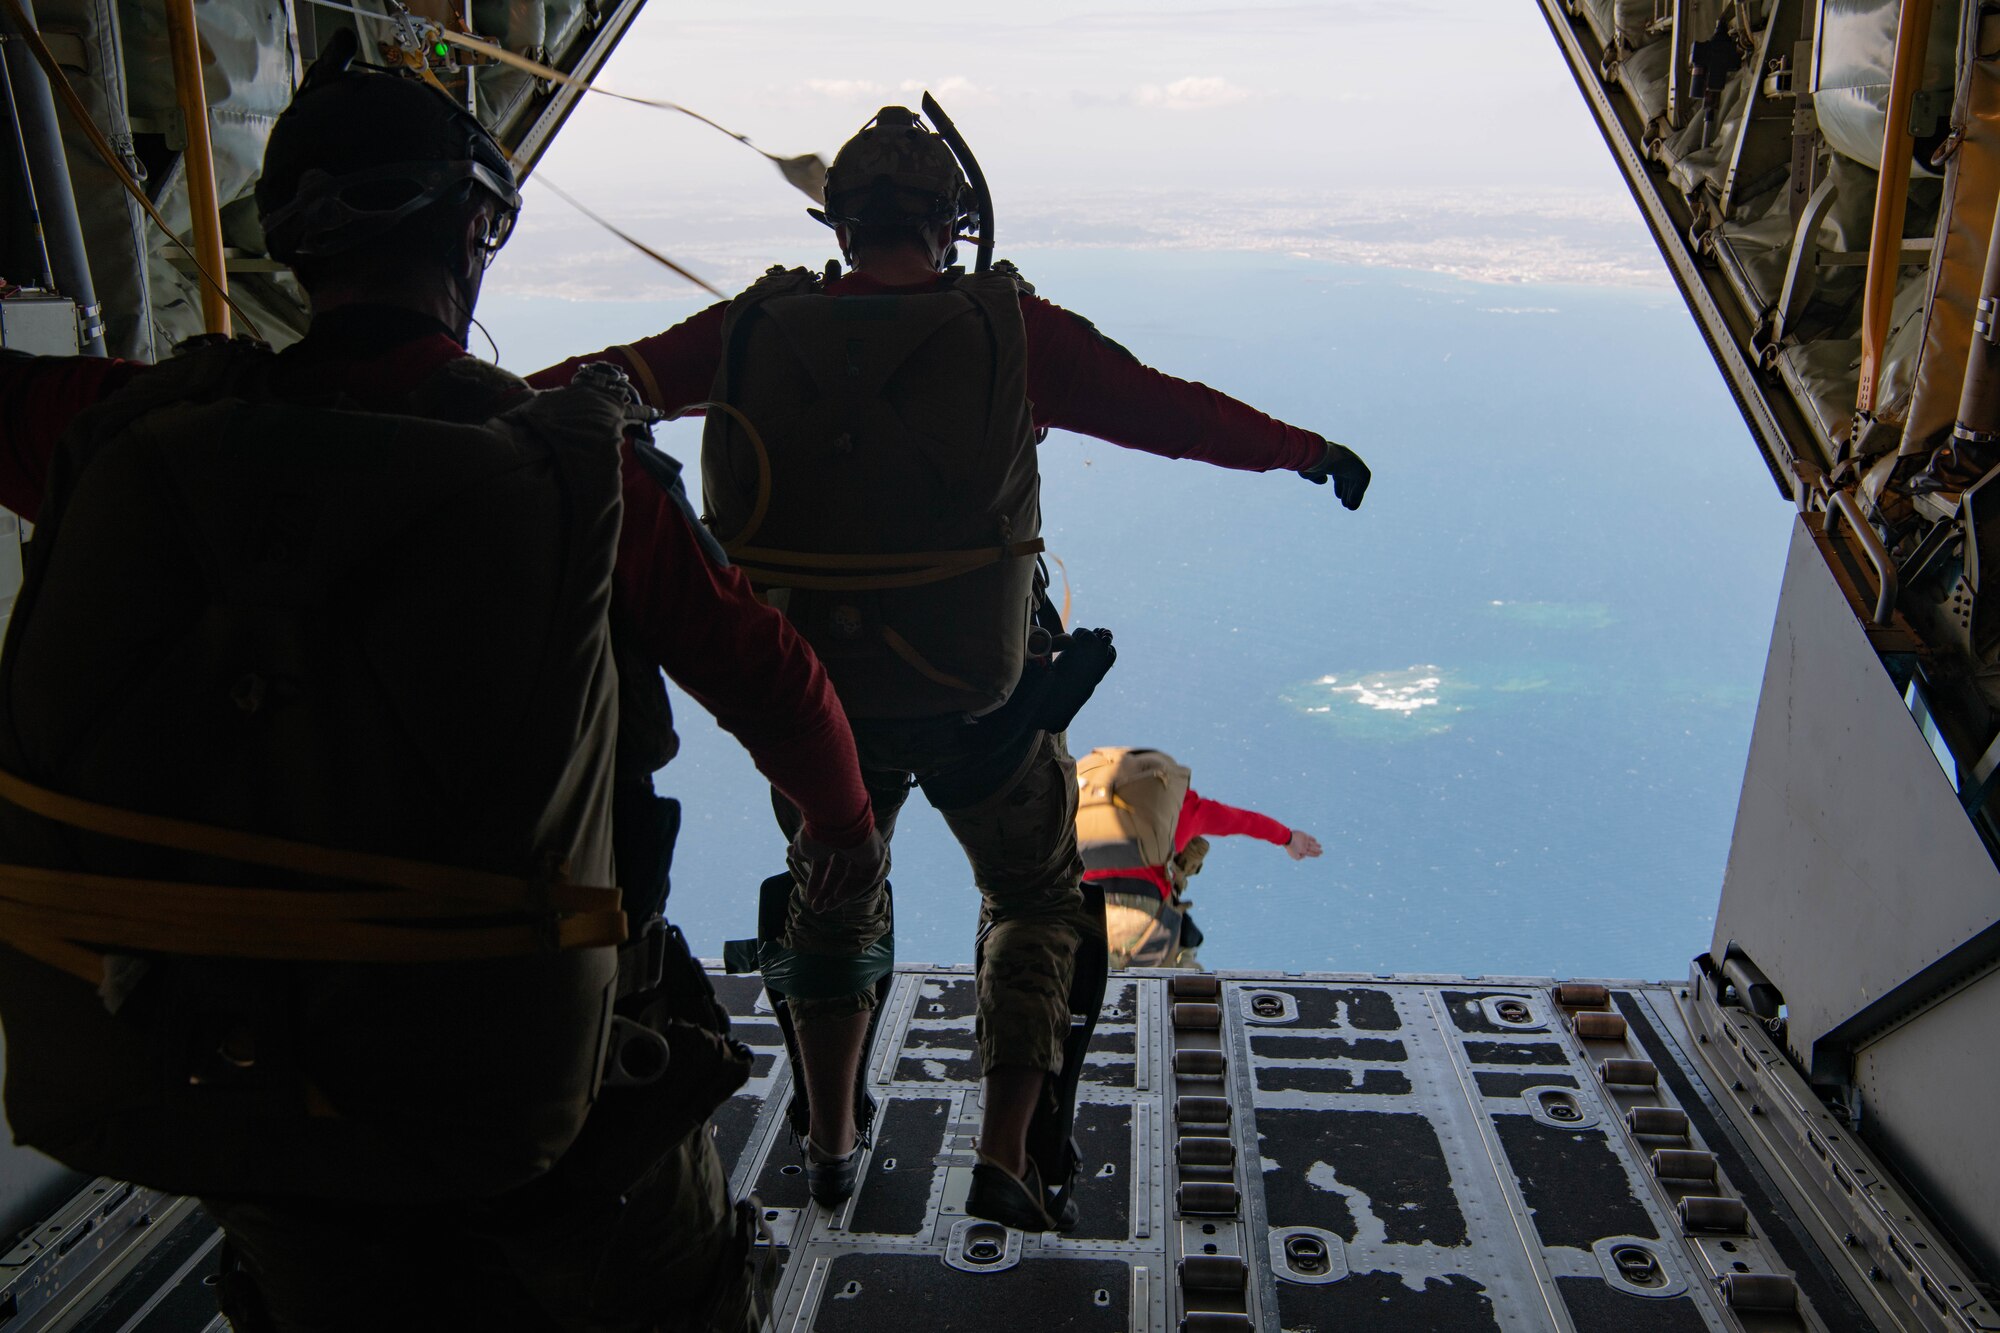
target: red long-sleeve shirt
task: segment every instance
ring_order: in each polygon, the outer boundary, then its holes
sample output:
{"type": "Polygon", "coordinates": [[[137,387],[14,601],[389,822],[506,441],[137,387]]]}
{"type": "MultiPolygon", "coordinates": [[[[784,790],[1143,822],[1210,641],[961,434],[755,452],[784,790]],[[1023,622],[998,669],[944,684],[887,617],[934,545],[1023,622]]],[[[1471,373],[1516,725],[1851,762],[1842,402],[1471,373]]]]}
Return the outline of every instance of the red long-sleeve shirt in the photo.
{"type": "MultiPolygon", "coordinates": [[[[1028,351],[1027,388],[1036,426],[1066,429],[1165,457],[1193,459],[1241,471],[1302,470],[1322,462],[1325,451],[1322,437],[1286,424],[1201,383],[1178,379],[1143,364],[1084,319],[1041,298],[1025,294],[1020,298],[1028,351]]],[[[608,360],[628,370],[651,405],[674,412],[708,398],[722,358],[721,334],[727,303],[710,307],[658,335],[571,359],[528,377],[538,388],[564,384],[585,363],[608,360]]],[[[909,286],[889,286],[865,274],[850,273],[829,284],[831,294],[856,296],[915,293],[935,289],[937,280],[909,286]]]]}
{"type": "MultiPolygon", "coordinates": [[[[744,745],[763,774],[804,813],[808,834],[833,848],[857,845],[873,830],[873,815],[859,772],[851,731],[821,663],[783,616],[758,601],[741,572],[710,560],[682,507],[647,474],[628,448],[623,461],[624,507],[614,574],[613,599],[647,655],[744,745]]],[[[39,509],[56,445],[74,417],[146,368],[140,363],[80,358],[0,358],[0,503],[33,521],[39,509]]],[[[281,355],[278,375],[305,373],[316,392],[340,392],[365,407],[390,405],[443,363],[468,354],[456,341],[439,332],[396,341],[388,350],[309,339],[281,355]]]]}
{"type": "MultiPolygon", "coordinates": [[[[1176,824],[1174,846],[1176,855],[1196,837],[1246,835],[1282,846],[1289,842],[1293,831],[1266,815],[1204,798],[1190,788],[1184,799],[1176,824]]],[[[1089,880],[1142,879],[1152,884],[1164,899],[1172,894],[1165,866],[1139,868],[1087,870],[1084,877],[1089,880]]]]}

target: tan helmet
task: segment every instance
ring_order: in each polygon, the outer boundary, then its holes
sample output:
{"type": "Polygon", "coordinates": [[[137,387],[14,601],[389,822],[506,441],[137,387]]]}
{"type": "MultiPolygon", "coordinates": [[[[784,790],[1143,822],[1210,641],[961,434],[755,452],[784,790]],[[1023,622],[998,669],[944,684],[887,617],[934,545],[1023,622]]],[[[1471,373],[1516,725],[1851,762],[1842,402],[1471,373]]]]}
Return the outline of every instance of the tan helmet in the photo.
{"type": "Polygon", "coordinates": [[[974,212],[973,196],[960,165],[944,140],[924,126],[915,113],[902,106],[887,106],[841,148],[828,171],[825,213],[814,210],[812,215],[830,226],[957,226],[974,212]]]}

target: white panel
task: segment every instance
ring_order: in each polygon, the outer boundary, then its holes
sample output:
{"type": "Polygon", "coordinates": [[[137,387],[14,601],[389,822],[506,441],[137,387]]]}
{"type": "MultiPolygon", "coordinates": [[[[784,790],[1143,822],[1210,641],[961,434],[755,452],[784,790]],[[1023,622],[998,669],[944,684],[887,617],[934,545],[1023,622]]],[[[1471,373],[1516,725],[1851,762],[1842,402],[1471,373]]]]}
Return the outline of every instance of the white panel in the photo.
{"type": "Polygon", "coordinates": [[[2000,1062],[1993,1059],[1994,1033],[2000,1030],[2000,972],[1991,974],[1858,1053],[1855,1072],[1861,1091],[1864,1131],[1922,1191],[1927,1207],[1959,1235],[1977,1266],[2000,1273],[2000,1108],[2000,1062]]]}
{"type": "Polygon", "coordinates": [[[1789,1045],[1804,1064],[1817,1037],[2000,916],[2000,875],[1802,520],[1796,522],[1716,923],[1715,954],[1734,940],[1784,993],[1790,1016],[1789,1045]]]}

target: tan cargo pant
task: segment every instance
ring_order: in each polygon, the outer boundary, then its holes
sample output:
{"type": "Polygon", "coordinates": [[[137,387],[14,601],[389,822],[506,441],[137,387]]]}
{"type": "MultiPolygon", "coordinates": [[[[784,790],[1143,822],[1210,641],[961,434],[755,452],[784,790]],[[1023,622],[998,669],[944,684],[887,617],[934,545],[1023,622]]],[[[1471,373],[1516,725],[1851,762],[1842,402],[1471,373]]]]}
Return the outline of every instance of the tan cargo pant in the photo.
{"type": "MultiPolygon", "coordinates": [[[[979,747],[979,729],[956,717],[908,721],[854,720],[852,726],[878,826],[888,839],[912,785],[923,787],[965,852],[982,897],[976,1028],[983,1069],[1020,1065],[1058,1072],[1069,1022],[1068,997],[1084,910],[1075,829],[1077,794],[1074,764],[1060,736],[1035,731],[998,754],[979,747]]],[[[882,885],[827,913],[808,907],[796,879],[782,945],[798,951],[852,957],[880,938],[890,927],[889,896],[882,885]]],[[[875,1004],[872,990],[831,1000],[792,1000],[793,1012],[808,1022],[863,1011],[875,1004]]],[[[797,830],[798,814],[781,798],[776,798],[779,820],[789,836],[797,830]]]]}
{"type": "Polygon", "coordinates": [[[550,1176],[495,1200],[409,1206],[321,1201],[202,1201],[227,1234],[219,1295],[237,1333],[433,1333],[448,1329],[478,1329],[482,1333],[758,1333],[769,1301],[768,1251],[755,1248],[757,1210],[727,1200],[727,1178],[705,1124],[672,1149],[644,1181],[621,1199],[566,1190],[559,1165],[550,1176]]]}

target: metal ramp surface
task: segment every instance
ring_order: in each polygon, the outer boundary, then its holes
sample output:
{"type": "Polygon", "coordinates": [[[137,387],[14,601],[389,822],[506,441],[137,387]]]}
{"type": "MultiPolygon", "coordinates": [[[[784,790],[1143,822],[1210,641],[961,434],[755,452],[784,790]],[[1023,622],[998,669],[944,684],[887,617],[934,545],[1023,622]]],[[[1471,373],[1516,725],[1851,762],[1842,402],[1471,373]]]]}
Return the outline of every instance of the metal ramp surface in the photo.
{"type": "Polygon", "coordinates": [[[979,1115],[972,976],[964,969],[905,969],[898,974],[869,1070],[883,1114],[854,1199],[835,1211],[811,1206],[782,1115],[790,1083],[780,1039],[754,979],[720,979],[744,1038],[760,1048],[759,1076],[718,1118],[719,1141],[738,1188],[755,1188],[780,1245],[779,1333],[901,1328],[1116,1333],[1132,1330],[1566,1330],[1613,1333],[1872,1327],[1708,1097],[1677,1005],[1686,988],[1429,978],[1325,978],[1144,972],[1114,974],[1080,1094],[1077,1138],[1085,1159],[1081,1226],[1070,1236],[1013,1233],[963,1215],[979,1115]]]}
{"type": "MultiPolygon", "coordinates": [[[[1857,1155],[1859,1146],[1811,1103],[1816,1126],[1786,1120],[1796,1078],[1744,1010],[1722,1006],[1699,970],[1685,986],[1509,979],[1134,972],[1113,974],[1080,1094],[1081,1224],[1072,1235],[1024,1235],[964,1216],[980,1107],[970,970],[906,966],[897,973],[867,1072],[882,1110],[855,1196],[836,1211],[811,1205],[783,1117],[792,1074],[759,981],[717,975],[718,991],[757,1057],[751,1082],[716,1115],[714,1133],[736,1189],[760,1196],[780,1269],[775,1333],[923,1330],[939,1333],[1212,1333],[1217,1330],[1635,1333],[1873,1329],[1967,1333],[1998,1328],[1990,1298],[1857,1155]],[[1809,1146],[1803,1160],[1776,1151],[1788,1140],[1809,1146]],[[1817,1181],[1797,1163],[1826,1159],[1817,1181]]],[[[214,1333],[215,1228],[188,1202],[99,1180],[0,1257],[0,1333],[214,1333]]]]}

